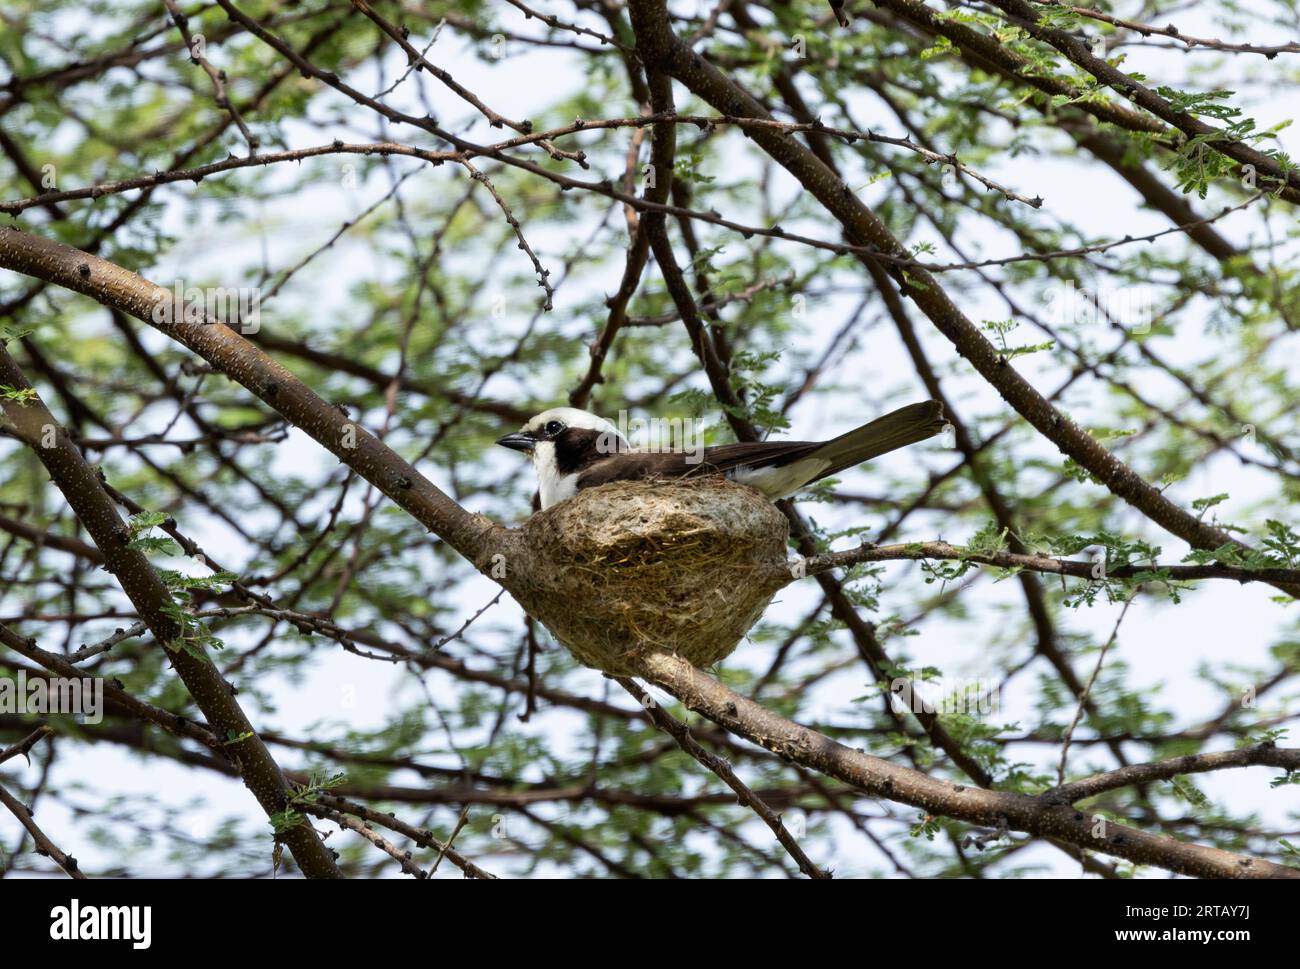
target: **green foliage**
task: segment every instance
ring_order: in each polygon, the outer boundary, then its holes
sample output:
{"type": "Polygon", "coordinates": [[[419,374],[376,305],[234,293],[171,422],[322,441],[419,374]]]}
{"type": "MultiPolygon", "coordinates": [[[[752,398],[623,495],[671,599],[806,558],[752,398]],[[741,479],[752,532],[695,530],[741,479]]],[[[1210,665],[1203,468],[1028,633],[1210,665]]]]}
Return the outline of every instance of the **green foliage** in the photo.
{"type": "Polygon", "coordinates": [[[269,822],[277,837],[306,822],[306,816],[297,808],[318,803],[321,795],[347,782],[347,774],[340,772],[330,775],[320,772],[313,772],[307,783],[294,789],[284,810],[273,814],[269,818],[269,822]]]}
{"type": "Polygon", "coordinates": [[[0,385],[0,397],[20,403],[25,403],[36,398],[37,394],[35,390],[31,388],[18,388],[7,385],[0,385]]]}
{"type": "Polygon", "coordinates": [[[1005,320],[983,320],[983,328],[994,335],[999,350],[1004,357],[1011,359],[1019,356],[1052,350],[1055,346],[1055,341],[1048,341],[1036,344],[1011,346],[1007,343],[1007,336],[1019,326],[1019,322],[1012,319],[1005,320]]]}

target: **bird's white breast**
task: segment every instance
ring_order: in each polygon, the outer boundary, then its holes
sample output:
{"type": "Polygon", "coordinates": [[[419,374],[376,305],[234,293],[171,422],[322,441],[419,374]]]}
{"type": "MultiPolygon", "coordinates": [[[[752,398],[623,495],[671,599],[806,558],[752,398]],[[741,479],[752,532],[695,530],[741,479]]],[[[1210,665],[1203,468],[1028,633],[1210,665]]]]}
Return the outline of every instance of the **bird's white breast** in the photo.
{"type": "Polygon", "coordinates": [[[532,455],[538,479],[541,509],[545,509],[576,494],[577,488],[578,472],[561,474],[557,466],[554,442],[544,441],[537,444],[532,455]]]}

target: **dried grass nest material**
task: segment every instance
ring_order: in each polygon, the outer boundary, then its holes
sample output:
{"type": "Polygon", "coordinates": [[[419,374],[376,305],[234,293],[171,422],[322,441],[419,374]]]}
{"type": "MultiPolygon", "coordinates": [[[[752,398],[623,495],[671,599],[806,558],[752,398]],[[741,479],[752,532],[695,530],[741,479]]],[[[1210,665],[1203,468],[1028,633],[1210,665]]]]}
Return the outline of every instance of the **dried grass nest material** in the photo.
{"type": "Polygon", "coordinates": [[[683,481],[618,482],[580,491],[576,496],[531,516],[520,531],[528,568],[516,572],[510,590],[529,613],[547,627],[584,665],[626,676],[636,672],[628,659],[649,648],[673,652],[700,668],[718,662],[734,650],[790,575],[786,565],[788,526],[785,516],[759,492],[718,477],[683,481]]]}

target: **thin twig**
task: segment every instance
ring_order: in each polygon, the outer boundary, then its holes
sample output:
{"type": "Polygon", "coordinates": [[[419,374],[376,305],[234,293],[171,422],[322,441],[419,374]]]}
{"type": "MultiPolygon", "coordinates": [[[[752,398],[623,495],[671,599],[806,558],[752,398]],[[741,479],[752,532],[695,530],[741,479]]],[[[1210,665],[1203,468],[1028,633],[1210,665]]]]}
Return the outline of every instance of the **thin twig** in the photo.
{"type": "Polygon", "coordinates": [[[655,725],[672,736],[681,748],[699,763],[714,773],[735,792],[739,803],[752,809],[772,831],[803,873],[814,879],[830,879],[832,875],[812,862],[775,812],[737,777],[729,763],[706,750],[691,735],[688,727],[663,709],[633,680],[623,677],[614,678],[639,702],[655,725]]]}
{"type": "Polygon", "coordinates": [[[63,851],[51,841],[34,821],[30,810],[10,794],[4,786],[0,784],[0,803],[11,812],[31,835],[35,843],[35,850],[38,855],[49,857],[71,878],[78,880],[84,880],[88,877],[81,871],[75,858],[63,851]]]}
{"type": "Polygon", "coordinates": [[[1078,699],[1073,718],[1063,737],[1062,748],[1058,768],[1058,785],[1064,785],[1068,753],[1074,732],[1084,713],[1092,689],[1099,675],[1108,652],[1116,641],[1120,626],[1136,596],[1136,592],[1125,601],[1107,641],[1101,650],[1091,675],[1078,699]]]}

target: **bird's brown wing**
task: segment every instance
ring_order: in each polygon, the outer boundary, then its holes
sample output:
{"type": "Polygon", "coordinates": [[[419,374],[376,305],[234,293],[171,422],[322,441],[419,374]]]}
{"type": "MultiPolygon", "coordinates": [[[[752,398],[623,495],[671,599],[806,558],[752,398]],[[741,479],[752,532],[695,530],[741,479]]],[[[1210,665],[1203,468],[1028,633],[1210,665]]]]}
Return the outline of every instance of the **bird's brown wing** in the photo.
{"type": "Polygon", "coordinates": [[[776,467],[803,456],[821,445],[814,442],[794,442],[782,441],[727,444],[704,448],[702,454],[698,451],[661,452],[655,453],[625,452],[599,459],[579,475],[578,484],[579,489],[622,480],[638,480],[655,477],[670,479],[722,473],[742,467],[755,465],[776,467]]]}
{"type": "Polygon", "coordinates": [[[778,467],[805,456],[822,445],[818,442],[780,441],[776,442],[750,442],[712,446],[704,449],[704,463],[721,472],[749,466],[778,467]]]}
{"type": "MultiPolygon", "coordinates": [[[[743,468],[759,470],[778,468],[808,458],[807,476],[796,475],[793,484],[778,473],[779,493],[793,493],[797,488],[899,448],[921,441],[940,433],[945,425],[941,404],[936,401],[926,401],[901,408],[827,442],[749,442],[706,447],[703,452],[619,453],[598,460],[580,475],[577,487],[584,488],[615,481],[659,477],[668,479],[731,472],[743,468]]],[[[746,482],[768,493],[769,489],[755,475],[747,475],[746,482]]]]}

